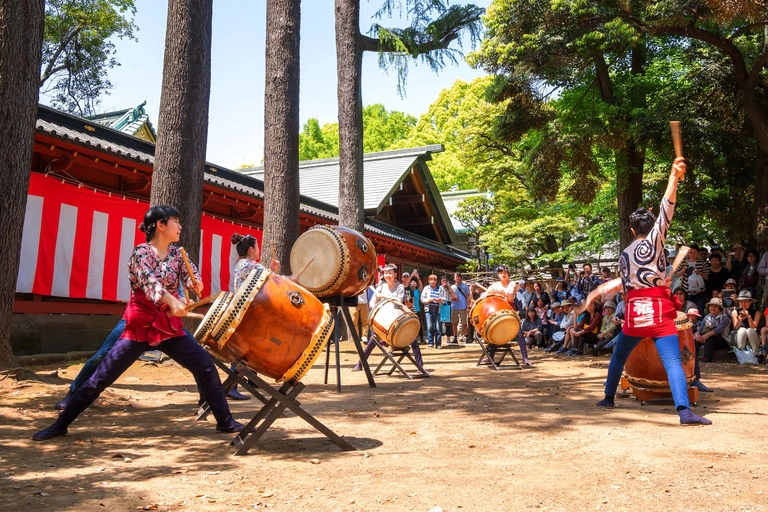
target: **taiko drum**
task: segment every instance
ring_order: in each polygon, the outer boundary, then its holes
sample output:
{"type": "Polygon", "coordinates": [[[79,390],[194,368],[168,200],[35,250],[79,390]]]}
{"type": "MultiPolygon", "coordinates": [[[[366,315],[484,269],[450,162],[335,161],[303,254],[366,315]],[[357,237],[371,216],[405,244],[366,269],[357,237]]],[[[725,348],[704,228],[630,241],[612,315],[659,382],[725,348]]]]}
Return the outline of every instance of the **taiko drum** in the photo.
{"type": "Polygon", "coordinates": [[[315,226],[304,233],[297,239],[291,250],[290,265],[298,283],[318,297],[341,295],[348,297],[358,295],[368,287],[375,279],[377,264],[376,252],[372,243],[360,233],[351,229],[339,226],[315,226]]]}
{"type": "Polygon", "coordinates": [[[225,292],[219,296],[207,313],[195,334],[197,340],[208,347],[217,357],[229,361],[243,360],[247,366],[258,373],[274,378],[278,381],[297,382],[303,377],[321,353],[333,331],[334,321],[327,305],[323,304],[310,292],[293,282],[268,270],[258,268],[251,271],[236,293],[225,292]]]}
{"type": "Polygon", "coordinates": [[[404,348],[410,345],[414,341],[420,330],[420,321],[417,315],[400,302],[392,298],[380,300],[371,313],[370,318],[370,324],[373,331],[380,339],[385,341],[394,348],[404,348]]]}
{"type": "MultiPolygon", "coordinates": [[[[625,364],[625,377],[630,384],[638,388],[666,391],[670,390],[667,374],[653,340],[649,338],[643,338],[631,353],[625,364]]],[[[684,312],[678,312],[675,322],[679,339],[682,366],[688,384],[694,380],[695,362],[695,343],[692,332],[692,325],[684,312]]]]}
{"type": "Polygon", "coordinates": [[[503,345],[515,339],[520,327],[519,319],[504,297],[499,295],[488,294],[475,301],[470,311],[470,321],[482,338],[489,343],[496,345],[503,345]]]}

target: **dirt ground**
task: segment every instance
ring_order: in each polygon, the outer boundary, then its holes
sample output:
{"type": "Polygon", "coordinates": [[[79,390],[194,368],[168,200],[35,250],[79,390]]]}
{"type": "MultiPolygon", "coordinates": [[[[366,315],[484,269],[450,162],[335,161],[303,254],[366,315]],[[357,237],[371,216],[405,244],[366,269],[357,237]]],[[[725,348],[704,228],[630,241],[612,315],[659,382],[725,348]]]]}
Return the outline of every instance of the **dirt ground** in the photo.
{"type": "MultiPolygon", "coordinates": [[[[402,511],[581,510],[768,510],[766,475],[766,366],[740,366],[733,362],[703,363],[704,381],[717,392],[702,396],[694,410],[715,422],[709,427],[680,427],[671,400],[642,405],[633,398],[618,400],[620,406],[611,410],[597,409],[610,356],[569,358],[532,351],[532,369],[498,371],[476,366],[479,347],[424,349],[426,365],[433,376],[412,381],[395,377],[378,377],[375,390],[368,387],[364,374],[349,371],[355,360],[352,344],[342,343],[342,393],[323,383],[323,365],[318,362],[303,381],[308,386],[299,398],[304,408],[358,449],[346,453],[294,414],[279,419],[248,455],[233,457],[232,434],[216,434],[213,421],[193,422],[197,396],[191,376],[171,361],[136,364],[71,426],[67,436],[40,443],[29,441],[30,434],[50,424],[57,415],[51,406],[62,396],[81,366],[32,368],[40,380],[8,377],[0,382],[0,510],[40,510],[167,510],[402,511]]],[[[258,411],[259,401],[230,402],[236,419],[246,422],[258,411]]]]}

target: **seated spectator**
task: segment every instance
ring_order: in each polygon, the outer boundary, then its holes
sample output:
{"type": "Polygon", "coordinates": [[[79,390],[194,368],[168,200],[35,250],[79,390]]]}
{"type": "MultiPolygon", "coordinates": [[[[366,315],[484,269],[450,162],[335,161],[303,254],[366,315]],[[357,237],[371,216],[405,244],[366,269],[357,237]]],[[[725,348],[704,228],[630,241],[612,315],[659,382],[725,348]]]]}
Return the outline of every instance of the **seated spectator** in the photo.
{"type": "Polygon", "coordinates": [[[520,328],[519,335],[523,342],[528,347],[539,347],[543,345],[542,323],[534,308],[529,308],[526,312],[525,317],[520,328]]]}
{"type": "Polygon", "coordinates": [[[574,340],[574,348],[566,355],[583,355],[585,346],[596,344],[598,341],[598,334],[600,329],[602,318],[601,306],[595,301],[594,301],[588,305],[586,310],[589,314],[589,321],[585,321],[585,325],[579,330],[574,330],[573,334],[574,340]]]}
{"type": "MultiPolygon", "coordinates": [[[[695,387],[701,391],[706,392],[713,392],[714,390],[705,385],[701,380],[701,377],[699,363],[699,343],[694,343],[695,347],[695,361],[694,376],[695,378],[689,386],[695,387]]],[[[692,326],[692,332],[697,332],[701,322],[701,315],[697,308],[690,308],[686,313],[689,321],[692,326]]]]}
{"type": "Polygon", "coordinates": [[[614,276],[612,274],[611,270],[607,267],[603,267],[601,270],[601,275],[602,283],[604,283],[611,280],[614,276]]]}
{"type": "Polygon", "coordinates": [[[736,306],[736,297],[738,293],[736,286],[736,280],[732,278],[728,278],[720,294],[720,297],[723,303],[723,306],[729,313],[731,308],[736,306]]]}
{"type": "Polygon", "coordinates": [[[688,292],[681,287],[677,287],[673,292],[677,297],[681,303],[681,306],[679,310],[684,312],[689,310],[690,308],[695,307],[698,309],[696,305],[691,301],[689,299],[688,292]]]}
{"type": "Polygon", "coordinates": [[[552,294],[552,300],[559,302],[565,301],[569,295],[567,288],[566,281],[562,278],[558,278],[555,284],[554,290],[552,294]]]}
{"type": "Polygon", "coordinates": [[[729,333],[730,320],[723,310],[723,304],[720,298],[713,298],[707,303],[708,313],[704,318],[699,326],[698,331],[694,333],[694,340],[698,343],[703,344],[703,353],[701,361],[711,363],[715,347],[729,348],[729,344],[725,341],[729,333]]]}
{"type": "Polygon", "coordinates": [[[757,314],[754,304],[756,300],[752,298],[752,294],[747,290],[743,290],[738,294],[737,301],[738,306],[731,311],[732,342],[739,350],[745,350],[748,340],[754,355],[759,353],[760,344],[757,332],[757,322],[759,322],[759,318],[755,319],[757,314]]]}
{"type": "Polygon", "coordinates": [[[548,313],[547,320],[546,335],[552,341],[554,334],[561,331],[560,324],[565,317],[562,306],[561,306],[560,302],[553,302],[551,305],[551,309],[548,313]]]}
{"type": "MultiPolygon", "coordinates": [[[[559,325],[559,330],[552,335],[554,343],[546,350],[551,352],[559,349],[564,343],[567,332],[574,324],[575,318],[573,310],[573,302],[566,298],[561,304],[564,315],[559,325]]],[[[563,353],[566,350],[562,350],[563,353]]]]}
{"type": "Polygon", "coordinates": [[[536,313],[542,324],[541,333],[543,338],[542,343],[538,344],[539,348],[543,346],[545,341],[548,339],[549,327],[549,308],[544,302],[544,297],[539,297],[537,301],[535,309],[536,313]]]}
{"type": "Polygon", "coordinates": [[[613,301],[608,301],[604,304],[600,329],[597,335],[597,343],[590,349],[590,353],[594,356],[599,355],[600,350],[612,340],[616,335],[618,331],[617,323],[614,322],[616,306],[613,301]]]}
{"type": "Polygon", "coordinates": [[[537,281],[534,281],[532,287],[533,285],[533,294],[531,298],[530,307],[538,307],[538,303],[539,299],[543,299],[544,305],[548,307],[551,302],[550,294],[542,288],[541,284],[537,281]]]}

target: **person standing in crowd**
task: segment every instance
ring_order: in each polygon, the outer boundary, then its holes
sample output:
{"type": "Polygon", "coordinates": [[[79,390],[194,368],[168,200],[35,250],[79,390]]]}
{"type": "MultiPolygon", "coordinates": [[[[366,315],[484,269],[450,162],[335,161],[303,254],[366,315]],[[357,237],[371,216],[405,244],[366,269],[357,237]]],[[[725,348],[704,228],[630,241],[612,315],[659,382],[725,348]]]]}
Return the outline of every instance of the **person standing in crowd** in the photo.
{"type": "Polygon", "coordinates": [[[451,323],[451,301],[453,300],[454,296],[448,277],[444,275],[441,278],[440,286],[444,289],[446,296],[446,302],[440,305],[440,327],[441,333],[445,334],[447,340],[447,344],[450,344],[451,336],[453,335],[453,331],[451,323]]]}
{"type": "Polygon", "coordinates": [[[758,253],[754,250],[751,249],[746,252],[746,258],[747,264],[744,269],[740,278],[737,279],[740,291],[747,290],[752,294],[753,298],[757,296],[759,278],[758,267],[759,269],[758,253]]]}
{"type": "Polygon", "coordinates": [[[550,295],[547,291],[543,289],[541,283],[538,281],[533,281],[533,294],[530,303],[531,307],[538,307],[538,302],[540,298],[543,302],[544,306],[549,307],[551,300],[550,295]]]}
{"type": "Polygon", "coordinates": [[[578,291],[580,300],[586,299],[589,294],[603,282],[602,277],[598,275],[592,274],[592,265],[589,263],[584,263],[582,271],[576,283],[576,287],[578,291]]]}
{"type": "MultiPolygon", "coordinates": [[[[626,318],[612,355],[605,386],[605,397],[596,404],[602,407],[614,407],[616,391],[627,359],[639,342],[646,336],[653,339],[665,369],[680,423],[684,425],[696,424],[707,425],[713,422],[690,411],[686,380],[682,365],[676,324],[677,310],[666,282],[666,263],[663,250],[668,231],[674,212],[679,180],[683,178],[686,170],[684,158],[678,157],[674,162],[660,207],[658,217],[645,208],[638,208],[629,218],[630,228],[635,238],[621,253],[619,264],[620,278],[601,285],[599,292],[605,294],[623,287],[627,292],[626,318]]],[[[596,299],[596,293],[588,297],[586,307],[596,299]]]]}
{"type": "Polygon", "coordinates": [[[467,333],[467,310],[469,303],[470,290],[467,284],[463,282],[463,275],[457,271],[454,275],[454,283],[451,287],[451,321],[453,333],[453,339],[451,343],[458,344],[458,338],[459,326],[461,324],[465,337],[467,333]]]}
{"type": "Polygon", "coordinates": [[[729,270],[722,266],[722,256],[718,253],[713,252],[710,256],[710,269],[709,278],[706,283],[707,299],[712,298],[713,291],[720,292],[730,276],[729,270]]]}
{"type": "Polygon", "coordinates": [[[406,304],[412,312],[416,314],[419,319],[419,334],[417,339],[419,343],[423,342],[424,337],[424,333],[422,321],[422,311],[420,299],[420,294],[421,292],[418,279],[411,277],[408,287],[405,288],[406,294],[406,304]]]}
{"type": "Polygon", "coordinates": [[[428,347],[441,348],[440,311],[440,305],[447,303],[447,296],[445,288],[438,285],[438,280],[435,274],[428,275],[428,285],[424,287],[420,295],[421,304],[426,308],[427,331],[428,347]]]}
{"type": "Polygon", "coordinates": [[[552,300],[557,302],[561,302],[569,298],[569,292],[564,278],[558,277],[556,281],[553,293],[552,300]]]}
{"type": "Polygon", "coordinates": [[[218,372],[207,352],[183,329],[182,317],[188,314],[184,302],[178,295],[181,284],[201,295],[202,284],[195,268],[193,276],[189,275],[178,248],[170,244],[178,243],[182,227],[179,221],[179,211],[169,206],[154,206],[147,211],[139,228],[146,236],[146,243],[139,244],[133,251],[128,264],[131,295],[124,316],[126,323],[124,331],[93,374],[71,397],[67,406],[52,425],[34,434],[31,439],[41,441],[67,434],[69,425],[108,387],[114,383],[137,359],[147,349],[161,350],[193,374],[201,389],[201,395],[208,403],[217,422],[216,430],[220,432],[239,432],[245,427],[233,418],[226,400],[218,372]]]}
{"type": "Polygon", "coordinates": [[[532,282],[521,278],[518,282],[518,289],[515,295],[515,305],[517,310],[522,312],[530,307],[531,302],[533,295],[533,286],[532,282]]]}
{"type": "Polygon", "coordinates": [[[738,282],[744,270],[748,263],[744,256],[745,248],[743,245],[737,243],[727,255],[726,265],[726,269],[730,272],[730,276],[738,282]]]}

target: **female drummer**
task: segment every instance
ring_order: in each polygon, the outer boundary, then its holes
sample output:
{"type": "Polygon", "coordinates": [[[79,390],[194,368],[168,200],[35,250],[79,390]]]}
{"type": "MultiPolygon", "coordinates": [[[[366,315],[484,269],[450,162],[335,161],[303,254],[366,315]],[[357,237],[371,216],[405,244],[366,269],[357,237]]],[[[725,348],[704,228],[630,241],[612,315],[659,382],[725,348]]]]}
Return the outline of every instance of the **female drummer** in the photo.
{"type": "Polygon", "coordinates": [[[613,293],[623,286],[627,292],[627,302],[625,322],[619,335],[609,367],[605,390],[605,397],[596,405],[604,407],[614,407],[614,397],[626,360],[642,338],[649,337],[653,339],[666,371],[670,387],[682,425],[698,424],[707,425],[713,422],[690,412],[686,381],[681,361],[679,342],[675,323],[677,307],[666,284],[666,263],[664,253],[664,244],[672,217],[674,213],[678,181],[684,177],[686,169],[684,158],[678,157],[674,161],[658,217],[645,208],[638,209],[630,217],[630,228],[635,237],[634,241],[624,249],[620,257],[619,268],[620,277],[603,284],[588,296],[587,306],[602,294],[613,293]]]}
{"type": "MultiPolygon", "coordinates": [[[[406,299],[406,294],[404,286],[396,278],[397,267],[393,264],[388,264],[383,269],[383,280],[375,289],[370,304],[371,312],[376,305],[381,300],[389,298],[394,299],[404,304],[406,299]]],[[[418,340],[414,339],[410,345],[414,355],[414,358],[420,371],[424,374],[427,374],[423,367],[423,362],[418,340]]],[[[372,336],[366,346],[364,352],[366,359],[369,355],[376,344],[372,336]]],[[[359,362],[352,371],[360,371],[362,363],[359,362]]]]}
{"type": "Polygon", "coordinates": [[[232,417],[224,395],[219,375],[210,357],[196,341],[183,330],[182,317],[187,315],[184,302],[178,296],[179,287],[182,282],[199,295],[203,289],[199,276],[195,275],[197,284],[193,286],[178,248],[170,244],[178,242],[182,228],[179,222],[179,211],[169,206],[154,206],[147,211],[139,229],[145,233],[147,242],[136,246],[129,260],[129,279],[132,291],[124,316],[126,323],[124,332],[86,383],[76,390],[65,409],[51,426],[34,434],[32,440],[45,440],[66,434],[69,425],[146,350],[159,349],[193,373],[200,386],[203,398],[208,402],[217,421],[216,430],[220,432],[240,432],[244,427],[232,417]]]}
{"type": "MultiPolygon", "coordinates": [[[[265,270],[259,261],[261,255],[259,246],[256,238],[249,234],[244,235],[236,233],[231,236],[231,242],[235,247],[239,257],[233,271],[233,284],[232,289],[236,290],[241,286],[252,270],[257,269],[265,270]]],[[[239,392],[237,382],[227,394],[227,397],[236,400],[249,400],[250,397],[239,392]]],[[[278,273],[281,265],[277,260],[273,259],[269,267],[273,272],[278,273]]],[[[231,368],[234,372],[236,367],[232,364],[231,368]]]]}

